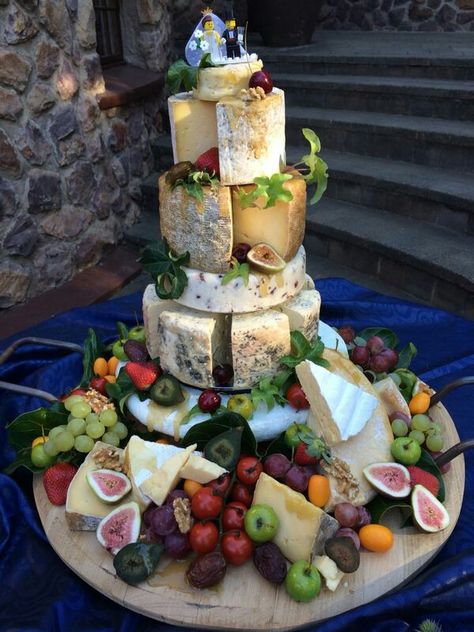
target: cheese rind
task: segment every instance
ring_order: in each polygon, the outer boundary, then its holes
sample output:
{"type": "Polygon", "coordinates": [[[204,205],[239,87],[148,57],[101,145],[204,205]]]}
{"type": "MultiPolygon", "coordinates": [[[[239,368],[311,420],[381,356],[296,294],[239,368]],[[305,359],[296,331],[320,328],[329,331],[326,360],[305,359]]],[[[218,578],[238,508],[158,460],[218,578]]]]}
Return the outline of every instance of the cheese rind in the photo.
{"type": "Polygon", "coordinates": [[[316,290],[302,290],[298,295],[277,307],[278,310],[285,314],[288,318],[291,331],[300,331],[309,341],[313,340],[318,331],[318,327],[321,299],[319,292],[316,290]]]}
{"type": "Polygon", "coordinates": [[[295,296],[306,285],[306,258],[305,249],[301,247],[295,257],[287,263],[284,270],[274,275],[269,275],[252,271],[249,276],[248,283],[246,287],[242,278],[238,278],[225,285],[221,284],[223,274],[206,273],[196,269],[183,267],[188,279],[188,283],[180,297],[176,300],[179,304],[199,310],[218,313],[245,313],[254,312],[271,308],[295,296]]]}
{"type": "Polygon", "coordinates": [[[168,102],[174,162],[188,161],[195,162],[200,155],[209,149],[218,145],[217,136],[216,104],[194,98],[191,92],[177,94],[169,97],[168,102]]]}
{"type": "Polygon", "coordinates": [[[259,176],[270,176],[281,171],[285,164],[285,113],[284,92],[275,87],[263,100],[244,101],[239,97],[227,97],[218,102],[216,107],[220,172],[220,179],[222,185],[251,184],[259,176]]]}
{"type": "Polygon", "coordinates": [[[280,525],[273,541],[280,549],[285,557],[292,562],[303,560],[310,560],[311,556],[322,552],[325,540],[333,536],[340,526],[336,520],[308,501],[303,494],[295,491],[264,473],[261,473],[256,485],[252,505],[267,504],[273,508],[279,519],[280,525]]]}
{"type": "Polygon", "coordinates": [[[318,420],[318,425],[321,433],[329,445],[333,445],[358,434],[369,420],[378,403],[376,396],[363,390],[344,378],[310,361],[305,361],[296,367],[297,376],[308,400],[313,413],[318,420]]]}
{"type": "Polygon", "coordinates": [[[166,239],[171,249],[176,253],[183,253],[188,251],[190,255],[189,266],[206,272],[223,273],[228,271],[231,259],[233,244],[233,218],[230,188],[221,186],[202,186],[204,202],[200,202],[188,194],[183,186],[179,185],[174,188],[166,184],[166,173],[159,178],[160,226],[162,237],[166,239]]]}
{"type": "Polygon", "coordinates": [[[291,349],[289,320],[286,315],[273,310],[248,314],[233,314],[231,333],[232,355],[232,363],[234,371],[234,388],[243,388],[255,386],[262,378],[274,375],[280,366],[281,357],[290,353],[291,349]]]}
{"type": "Polygon", "coordinates": [[[262,69],[264,63],[260,60],[243,63],[235,63],[216,67],[202,68],[198,70],[198,84],[194,91],[195,98],[206,101],[217,101],[226,96],[237,96],[241,90],[248,88],[249,79],[252,74],[262,69]]]}
{"type": "Polygon", "coordinates": [[[283,187],[292,193],[294,199],[289,202],[278,201],[274,206],[264,209],[265,201],[262,197],[255,201],[255,206],[245,208],[240,205],[239,189],[243,189],[245,193],[255,189],[255,185],[246,185],[232,188],[232,200],[234,227],[234,243],[247,243],[253,246],[262,242],[271,246],[286,261],[291,260],[296,254],[303,242],[305,227],[306,205],[306,182],[298,172],[289,171],[295,177],[284,183],[283,187]]]}

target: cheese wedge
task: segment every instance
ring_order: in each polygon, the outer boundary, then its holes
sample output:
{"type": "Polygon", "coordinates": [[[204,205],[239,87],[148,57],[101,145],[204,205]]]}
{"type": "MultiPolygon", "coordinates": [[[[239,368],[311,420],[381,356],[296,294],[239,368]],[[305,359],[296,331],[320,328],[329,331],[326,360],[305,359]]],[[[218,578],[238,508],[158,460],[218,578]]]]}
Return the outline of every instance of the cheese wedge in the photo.
{"type": "Polygon", "coordinates": [[[180,474],[181,478],[193,480],[201,484],[205,484],[220,477],[221,475],[226,473],[226,470],[215,463],[206,459],[203,457],[193,453],[182,468],[180,474]]]}
{"type": "Polygon", "coordinates": [[[144,291],[142,302],[142,308],[147,349],[149,354],[152,359],[160,357],[160,349],[158,335],[158,329],[159,317],[163,311],[172,309],[178,312],[182,307],[174,301],[161,299],[157,296],[154,284],[149,284],[144,291]]]}
{"type": "Polygon", "coordinates": [[[239,190],[241,189],[247,193],[255,188],[255,184],[232,188],[232,202],[234,226],[234,243],[247,243],[253,246],[262,242],[271,246],[286,261],[291,260],[296,254],[303,242],[305,227],[306,205],[306,182],[297,172],[291,171],[293,178],[283,184],[284,188],[292,193],[294,199],[289,202],[277,201],[276,205],[268,208],[263,208],[266,201],[262,198],[256,199],[255,206],[244,208],[240,206],[239,190]]]}
{"type": "Polygon", "coordinates": [[[339,528],[339,523],[333,518],[307,500],[303,494],[295,491],[262,472],[257,482],[254,494],[253,505],[260,504],[268,504],[273,508],[279,518],[280,524],[273,541],[280,549],[285,557],[292,562],[300,560],[309,560],[312,555],[322,554],[325,541],[334,535],[339,528]]]}
{"type": "Polygon", "coordinates": [[[175,94],[168,99],[168,106],[170,122],[174,162],[189,161],[194,162],[203,153],[209,149],[218,145],[217,132],[216,107],[215,103],[205,101],[194,98],[192,92],[175,94]]]}
{"type": "Polygon", "coordinates": [[[386,411],[389,416],[396,412],[401,412],[411,418],[411,413],[407,403],[394,381],[389,377],[386,378],[374,383],[373,385],[379,396],[384,406],[386,411]]]}
{"type": "Polygon", "coordinates": [[[312,341],[318,333],[318,328],[321,300],[320,293],[316,290],[303,290],[295,297],[277,307],[277,309],[283,313],[288,317],[291,331],[300,331],[308,340],[312,341]]]}
{"type": "Polygon", "coordinates": [[[176,486],[181,477],[181,470],[188,460],[190,455],[196,448],[196,443],[170,457],[160,468],[154,471],[152,475],[147,478],[141,483],[140,488],[141,492],[152,500],[158,506],[162,505],[168,495],[176,486]]]}
{"type": "Polygon", "coordinates": [[[257,176],[270,176],[281,171],[286,164],[285,155],[285,111],[284,94],[282,90],[276,88],[262,100],[243,101],[240,97],[227,97],[218,102],[216,106],[218,142],[220,170],[220,180],[222,185],[251,184],[257,176]]]}
{"type": "MultiPolygon", "coordinates": [[[[111,448],[111,446],[102,442],[96,442],[92,451],[88,454],[76,473],[68,489],[66,504],[65,514],[68,525],[71,530],[86,531],[95,531],[99,523],[111,510],[111,505],[100,500],[92,489],[87,481],[87,474],[91,472],[102,468],[103,466],[94,462],[94,456],[103,449],[112,449],[123,458],[123,451],[119,448],[111,448]]],[[[113,505],[113,508],[117,507],[126,502],[130,502],[130,496],[129,494],[117,503],[113,505]]]]}
{"type": "Polygon", "coordinates": [[[376,396],[366,392],[344,378],[310,361],[305,361],[296,367],[297,376],[309,402],[312,412],[318,420],[318,425],[323,437],[329,445],[333,445],[341,441],[345,441],[360,432],[370,418],[378,403],[376,396]]]}
{"type": "MultiPolygon", "coordinates": [[[[393,440],[393,435],[388,417],[384,407],[372,385],[363,374],[352,362],[333,350],[325,349],[323,356],[330,364],[331,372],[351,382],[369,394],[377,398],[377,403],[369,420],[358,434],[336,444],[331,447],[332,456],[346,463],[358,485],[356,493],[347,492],[342,481],[327,472],[330,484],[331,496],[324,510],[332,511],[337,503],[350,502],[357,506],[365,505],[374,497],[376,493],[363,474],[363,468],[372,463],[392,461],[390,445],[393,440]]],[[[321,435],[320,417],[316,417],[311,410],[307,420],[308,425],[317,435],[321,435]]]]}
{"type": "Polygon", "coordinates": [[[316,556],[313,560],[313,564],[318,570],[324,578],[327,588],[332,591],[336,590],[340,582],[344,576],[344,574],[337,566],[335,562],[326,555],[316,556]]]}
{"type": "Polygon", "coordinates": [[[160,228],[162,237],[166,239],[171,249],[177,253],[190,252],[189,266],[207,272],[224,273],[228,271],[231,259],[233,244],[233,218],[230,187],[220,186],[206,186],[202,187],[204,199],[203,204],[188,194],[183,186],[172,187],[166,183],[166,173],[159,178],[159,202],[160,228]]]}

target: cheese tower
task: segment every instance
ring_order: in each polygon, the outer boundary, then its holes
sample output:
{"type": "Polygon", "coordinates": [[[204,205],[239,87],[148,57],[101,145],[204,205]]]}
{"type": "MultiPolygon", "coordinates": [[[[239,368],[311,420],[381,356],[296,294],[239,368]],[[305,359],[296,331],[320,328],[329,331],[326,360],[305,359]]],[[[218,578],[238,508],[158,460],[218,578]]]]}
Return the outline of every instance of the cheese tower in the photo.
{"type": "MultiPolygon", "coordinates": [[[[146,290],[142,301],[148,349],[152,358],[159,357],[162,367],[185,384],[205,388],[216,386],[214,372],[217,366],[230,365],[234,374],[230,386],[238,389],[253,388],[262,378],[276,374],[282,357],[290,352],[290,331],[298,330],[311,340],[317,333],[321,297],[306,274],[306,256],[302,244],[305,230],[306,182],[299,172],[285,165],[285,93],[277,87],[249,87],[249,79],[255,73],[261,73],[262,62],[242,49],[242,58],[226,58],[222,52],[222,63],[198,69],[197,86],[193,91],[175,94],[168,99],[174,162],[176,166],[159,177],[159,206],[161,234],[174,254],[189,253],[189,264],[183,268],[188,281],[180,296],[173,300],[159,299],[152,284],[146,290]],[[268,205],[268,195],[252,195],[258,184],[255,178],[270,179],[277,176],[283,192],[273,204],[268,205]],[[236,265],[236,246],[248,250],[249,275],[227,275],[236,265]],[[260,252],[260,259],[252,258],[251,252],[260,252]],[[210,176],[200,179],[202,170],[210,176]],[[269,252],[272,264],[266,265],[269,252]]],[[[188,46],[194,55],[201,31],[197,28],[188,46]]]]}

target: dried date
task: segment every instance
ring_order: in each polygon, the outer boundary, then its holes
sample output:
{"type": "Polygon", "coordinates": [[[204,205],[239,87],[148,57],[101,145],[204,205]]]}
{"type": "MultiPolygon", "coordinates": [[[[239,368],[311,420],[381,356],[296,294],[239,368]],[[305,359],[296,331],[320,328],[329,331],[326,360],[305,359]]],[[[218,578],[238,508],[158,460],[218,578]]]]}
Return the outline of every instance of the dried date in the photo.
{"type": "Polygon", "coordinates": [[[261,575],[270,582],[277,584],[281,584],[285,579],[287,572],[287,563],[285,558],[277,545],[271,542],[268,542],[255,549],[253,558],[255,566],[261,575]]]}
{"type": "Polygon", "coordinates": [[[186,574],[188,581],[193,587],[201,589],[213,586],[219,583],[225,576],[227,566],[224,556],[219,551],[214,551],[201,556],[197,558],[193,561],[188,569],[186,574]]]}

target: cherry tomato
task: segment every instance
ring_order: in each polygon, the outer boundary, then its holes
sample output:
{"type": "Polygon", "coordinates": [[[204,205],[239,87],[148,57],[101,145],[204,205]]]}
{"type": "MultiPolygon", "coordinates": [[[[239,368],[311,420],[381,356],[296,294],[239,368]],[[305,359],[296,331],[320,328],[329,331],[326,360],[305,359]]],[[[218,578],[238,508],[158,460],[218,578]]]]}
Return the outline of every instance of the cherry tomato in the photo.
{"type": "Polygon", "coordinates": [[[212,489],[204,486],[195,493],[191,500],[191,507],[193,515],[200,520],[206,520],[218,518],[223,506],[223,499],[220,495],[215,495],[212,489]]]}
{"type": "Polygon", "coordinates": [[[59,401],[63,401],[69,397],[74,395],[78,395],[83,396],[86,394],[86,391],[82,389],[78,388],[76,388],[71,391],[60,396],[59,401]]]}
{"type": "Polygon", "coordinates": [[[257,457],[247,456],[239,460],[236,470],[237,478],[243,483],[247,485],[254,485],[263,470],[263,466],[257,457]]]}
{"type": "Polygon", "coordinates": [[[310,405],[300,384],[296,383],[291,385],[288,389],[286,394],[286,398],[290,406],[297,410],[308,409],[310,405]]]}
{"type": "Polygon", "coordinates": [[[207,522],[203,523],[196,523],[191,529],[189,538],[192,550],[200,554],[205,554],[214,551],[217,545],[219,537],[218,527],[212,522],[207,522]]]}
{"type": "Polygon", "coordinates": [[[239,566],[245,563],[252,556],[253,550],[253,545],[252,541],[244,531],[240,530],[234,530],[223,534],[221,542],[221,551],[228,563],[232,565],[239,566]]]}
{"type": "Polygon", "coordinates": [[[249,487],[239,482],[235,482],[232,487],[230,496],[233,501],[237,501],[243,503],[247,507],[251,507],[253,497],[253,493],[249,487]]]}
{"type": "Polygon", "coordinates": [[[228,489],[230,484],[231,475],[227,473],[220,476],[220,477],[206,484],[206,487],[212,489],[215,495],[224,496],[228,489]]]}
{"type": "Polygon", "coordinates": [[[90,384],[91,388],[95,389],[103,395],[106,396],[107,394],[106,390],[107,380],[103,377],[95,377],[91,379],[90,384]]]}
{"type": "Polygon", "coordinates": [[[293,459],[296,464],[301,465],[312,465],[318,463],[318,458],[309,454],[308,451],[308,447],[306,443],[300,442],[295,451],[293,459]]]}
{"type": "Polygon", "coordinates": [[[228,531],[238,529],[244,529],[244,520],[245,514],[247,510],[247,506],[241,502],[233,501],[225,506],[223,513],[222,524],[224,531],[228,531]]]}

